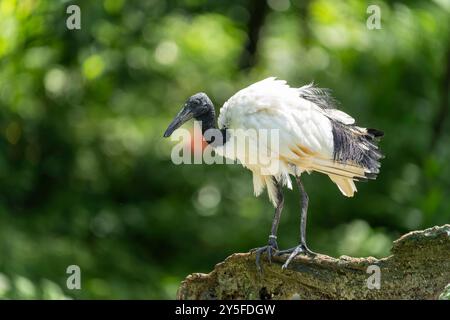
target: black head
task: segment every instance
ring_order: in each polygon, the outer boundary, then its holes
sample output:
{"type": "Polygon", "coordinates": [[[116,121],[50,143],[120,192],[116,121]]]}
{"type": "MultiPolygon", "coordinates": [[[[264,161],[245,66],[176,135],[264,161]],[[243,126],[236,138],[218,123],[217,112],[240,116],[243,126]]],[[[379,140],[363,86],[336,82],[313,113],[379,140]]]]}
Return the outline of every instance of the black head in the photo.
{"type": "Polygon", "coordinates": [[[214,110],[212,103],[208,96],[205,93],[201,92],[190,97],[185,103],[181,110],[173,120],[168,127],[164,134],[164,137],[169,137],[175,130],[188,121],[193,118],[201,118],[205,114],[214,110]]]}

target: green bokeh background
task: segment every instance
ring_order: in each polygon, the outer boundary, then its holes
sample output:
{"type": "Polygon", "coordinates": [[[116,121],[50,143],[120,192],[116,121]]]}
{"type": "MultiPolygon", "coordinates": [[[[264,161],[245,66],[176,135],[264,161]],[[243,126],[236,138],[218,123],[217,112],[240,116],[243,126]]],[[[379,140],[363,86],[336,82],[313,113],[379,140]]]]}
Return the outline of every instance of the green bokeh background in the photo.
{"type": "MultiPolygon", "coordinates": [[[[68,1],[1,0],[0,13],[0,298],[136,298],[141,299],[174,298],[179,282],[190,272],[208,272],[228,255],[266,244],[274,209],[265,196],[254,198],[250,172],[237,165],[174,165],[169,158],[174,142],[161,138],[165,128],[188,96],[201,90],[209,94],[218,109],[234,92],[264,77],[277,76],[298,87],[314,80],[319,86],[332,88],[343,109],[357,119],[359,124],[386,131],[381,146],[386,155],[378,180],[359,184],[355,198],[344,198],[328,178],[317,173],[303,178],[310,197],[308,228],[309,246],[316,251],[335,256],[344,255],[381,257],[388,255],[392,240],[408,231],[450,222],[450,145],[448,105],[450,69],[450,4],[448,0],[399,1],[268,0],[246,1],[181,0],[175,1],[68,1]],[[258,13],[259,1],[265,13],[254,55],[244,50],[258,13]],[[82,268],[82,290],[66,289],[66,267],[75,264],[82,268]],[[66,29],[67,7],[72,3],[81,7],[81,30],[66,29]],[[369,30],[366,26],[368,4],[377,4],[381,10],[381,30],[369,30]]],[[[286,204],[279,230],[279,247],[292,247],[298,240],[299,198],[297,190],[286,192],[286,204]]]]}

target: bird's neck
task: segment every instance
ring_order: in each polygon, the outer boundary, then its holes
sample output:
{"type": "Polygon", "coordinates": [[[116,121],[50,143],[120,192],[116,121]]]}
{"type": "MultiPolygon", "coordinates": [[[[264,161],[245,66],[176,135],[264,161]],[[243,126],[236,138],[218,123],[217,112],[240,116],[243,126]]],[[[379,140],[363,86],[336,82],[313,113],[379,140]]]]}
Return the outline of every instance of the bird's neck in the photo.
{"type": "Polygon", "coordinates": [[[227,139],[227,134],[226,129],[218,129],[216,123],[216,118],[215,113],[214,106],[210,105],[208,107],[208,111],[199,116],[194,117],[196,121],[201,121],[202,125],[202,134],[208,144],[211,144],[213,147],[220,146],[226,143],[227,139]]]}

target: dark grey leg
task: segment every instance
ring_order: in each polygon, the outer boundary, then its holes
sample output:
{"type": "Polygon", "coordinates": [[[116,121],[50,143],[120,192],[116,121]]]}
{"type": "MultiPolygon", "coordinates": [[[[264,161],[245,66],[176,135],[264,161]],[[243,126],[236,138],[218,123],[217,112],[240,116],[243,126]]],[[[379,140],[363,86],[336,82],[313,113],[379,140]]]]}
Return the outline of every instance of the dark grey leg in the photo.
{"type": "Polygon", "coordinates": [[[301,181],[300,177],[296,177],[296,179],[299,189],[301,196],[301,205],[300,226],[300,244],[303,244],[306,248],[306,233],[307,213],[309,201],[309,198],[307,194],[301,181]]]}
{"type": "Polygon", "coordinates": [[[307,194],[301,181],[300,177],[296,177],[296,179],[300,193],[301,197],[301,202],[300,225],[300,240],[298,246],[290,249],[279,251],[276,255],[291,254],[281,268],[286,269],[293,258],[299,254],[302,253],[309,255],[316,255],[308,248],[306,244],[306,232],[307,214],[309,198],[307,194]]]}
{"type": "Polygon", "coordinates": [[[258,271],[262,271],[260,263],[261,255],[266,252],[267,252],[269,263],[271,263],[272,256],[278,249],[277,240],[276,242],[277,236],[277,232],[282,210],[284,203],[284,197],[282,191],[282,186],[276,181],[277,193],[277,208],[276,206],[272,225],[271,230],[268,241],[268,245],[260,248],[253,249],[256,253],[256,264],[258,271]]]}

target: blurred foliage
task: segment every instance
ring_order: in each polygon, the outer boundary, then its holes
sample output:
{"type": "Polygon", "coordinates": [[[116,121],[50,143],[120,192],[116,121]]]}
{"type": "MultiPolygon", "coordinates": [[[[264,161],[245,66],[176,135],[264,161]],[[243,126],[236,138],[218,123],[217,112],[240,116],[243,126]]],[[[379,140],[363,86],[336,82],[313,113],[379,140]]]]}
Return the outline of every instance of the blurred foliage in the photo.
{"type": "MultiPolygon", "coordinates": [[[[206,272],[228,255],[265,244],[274,211],[266,197],[254,198],[250,172],[237,165],[173,165],[169,159],[173,142],[161,138],[165,128],[187,97],[198,91],[208,92],[218,108],[237,90],[272,74],[298,87],[314,80],[319,86],[332,88],[343,109],[357,118],[360,124],[385,130],[385,138],[381,144],[386,155],[378,180],[359,184],[357,197],[345,199],[327,177],[316,174],[304,178],[310,198],[308,229],[309,246],[314,250],[332,255],[388,255],[392,239],[407,231],[450,222],[450,216],[450,150],[449,119],[444,118],[449,91],[445,81],[448,74],[450,4],[447,0],[399,1],[376,1],[382,12],[382,30],[368,30],[366,24],[368,3],[364,1],[332,1],[268,0],[266,17],[259,36],[255,65],[243,71],[238,65],[247,40],[254,1],[169,0],[135,1],[75,1],[81,8],[82,30],[67,30],[66,23],[68,1],[2,0],[0,4],[0,266],[0,298],[174,298],[179,282],[190,272],[206,272]],[[73,264],[80,265],[82,272],[82,290],[66,289],[66,267],[73,264]]],[[[299,215],[298,192],[289,192],[280,226],[279,243],[281,248],[292,247],[297,242],[299,215]]]]}

